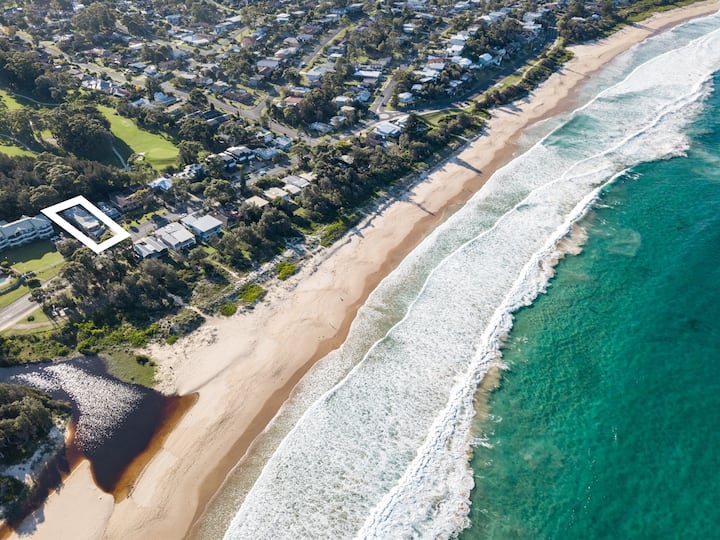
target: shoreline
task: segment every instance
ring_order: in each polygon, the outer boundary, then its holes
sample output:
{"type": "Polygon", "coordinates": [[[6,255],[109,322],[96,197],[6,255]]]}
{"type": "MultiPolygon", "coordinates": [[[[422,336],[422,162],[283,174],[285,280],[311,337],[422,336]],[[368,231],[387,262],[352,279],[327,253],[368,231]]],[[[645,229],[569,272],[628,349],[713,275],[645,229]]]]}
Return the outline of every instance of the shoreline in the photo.
{"type": "Polygon", "coordinates": [[[424,237],[479,190],[492,173],[514,157],[520,135],[530,126],[574,108],[581,83],[619,54],[648,37],[690,19],[715,12],[720,8],[719,0],[713,0],[657,14],[639,25],[627,26],[601,42],[571,47],[576,57],[533,92],[529,99],[495,110],[487,128],[488,136],[480,136],[448,160],[435,166],[423,181],[411,187],[406,198],[392,202],[366,219],[337,243],[305,263],[297,275],[270,290],[265,301],[250,312],[223,319],[211,318],[199,331],[171,346],[154,346],[152,355],[159,360],[166,391],[174,389],[181,394],[198,391],[198,403],[189,410],[143,470],[127,498],[115,504],[98,493],[86,467],[78,467],[67,480],[64,489],[52,495],[42,509],[44,521],[35,520],[37,538],[62,538],[70,521],[87,532],[73,538],[187,537],[223,483],[229,471],[235,467],[284,403],[301,377],[321,358],[344,342],[355,314],[370,293],[424,237]]]}

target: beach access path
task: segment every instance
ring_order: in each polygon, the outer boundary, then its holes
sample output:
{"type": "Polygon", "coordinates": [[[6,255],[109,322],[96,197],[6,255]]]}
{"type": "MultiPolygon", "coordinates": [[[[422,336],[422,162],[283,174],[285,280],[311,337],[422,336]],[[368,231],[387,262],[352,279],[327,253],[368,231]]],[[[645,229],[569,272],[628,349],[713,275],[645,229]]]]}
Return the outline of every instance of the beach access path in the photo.
{"type": "Polygon", "coordinates": [[[228,319],[210,319],[200,330],[171,346],[157,346],[152,351],[159,364],[163,390],[182,393],[199,392],[198,402],[182,419],[140,475],[128,497],[116,502],[95,487],[88,466],[78,467],[61,487],[29,521],[25,531],[33,531],[34,538],[115,539],[184,538],[230,470],[242,459],[254,439],[267,426],[303,374],[319,359],[343,343],[355,314],[372,290],[446,215],[477,192],[496,169],[513,158],[520,134],[531,125],[576,107],[578,86],[614,57],[649,36],[690,19],[720,10],[720,0],[713,0],[662,13],[596,43],[572,47],[575,58],[525,100],[494,111],[485,135],[468,144],[459,156],[440,165],[404,199],[386,206],[331,248],[305,264],[297,275],[269,292],[266,300],[249,313],[240,313],[228,319]],[[83,524],[70,536],[66,536],[68,523],[83,524]]]}

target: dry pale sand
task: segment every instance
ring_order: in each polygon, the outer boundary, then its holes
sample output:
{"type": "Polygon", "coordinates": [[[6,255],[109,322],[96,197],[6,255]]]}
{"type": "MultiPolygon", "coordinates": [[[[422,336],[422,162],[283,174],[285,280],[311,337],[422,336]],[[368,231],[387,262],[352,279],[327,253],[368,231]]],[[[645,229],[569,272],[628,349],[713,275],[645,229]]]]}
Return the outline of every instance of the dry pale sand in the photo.
{"type": "Polygon", "coordinates": [[[531,99],[507,110],[497,111],[489,125],[489,134],[470,144],[457,159],[444,163],[413,190],[408,200],[391,204],[336,246],[316,257],[283,287],[276,287],[252,313],[237,315],[229,319],[213,319],[192,336],[170,347],[157,347],[153,352],[160,361],[166,390],[200,393],[197,404],[187,413],[143,471],[128,497],[109,508],[108,501],[95,490],[87,467],[78,468],[66,482],[64,489],[50,497],[42,510],[45,518],[37,524],[37,534],[47,538],[182,539],[230,470],[241,459],[253,439],[265,428],[301,377],[314,362],[343,342],[355,313],[370,292],[429,231],[444,219],[446,211],[469,199],[480,188],[494,170],[512,158],[518,136],[526,127],[575,105],[574,89],[586,78],[623,51],[661,29],[720,9],[720,0],[708,2],[657,15],[637,26],[624,29],[603,42],[573,48],[576,58],[535,92],[531,99]],[[88,533],[78,537],[67,528],[81,526],[88,533]]]}

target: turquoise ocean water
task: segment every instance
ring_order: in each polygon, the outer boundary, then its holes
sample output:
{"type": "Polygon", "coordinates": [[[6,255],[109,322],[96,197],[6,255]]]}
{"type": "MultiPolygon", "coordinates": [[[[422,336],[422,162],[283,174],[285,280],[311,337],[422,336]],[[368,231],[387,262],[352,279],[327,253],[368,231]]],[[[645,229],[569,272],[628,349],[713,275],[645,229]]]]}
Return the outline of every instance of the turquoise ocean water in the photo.
{"type": "Polygon", "coordinates": [[[461,538],[713,538],[720,532],[720,264],[720,77],[715,76],[715,89],[706,101],[702,115],[689,129],[690,146],[686,156],[639,165],[604,190],[597,206],[581,223],[589,236],[581,254],[561,260],[547,293],[519,312],[503,353],[508,369],[489,401],[490,416],[478,426],[487,444],[476,447],[472,463],[476,485],[472,495],[471,526],[461,538]]]}

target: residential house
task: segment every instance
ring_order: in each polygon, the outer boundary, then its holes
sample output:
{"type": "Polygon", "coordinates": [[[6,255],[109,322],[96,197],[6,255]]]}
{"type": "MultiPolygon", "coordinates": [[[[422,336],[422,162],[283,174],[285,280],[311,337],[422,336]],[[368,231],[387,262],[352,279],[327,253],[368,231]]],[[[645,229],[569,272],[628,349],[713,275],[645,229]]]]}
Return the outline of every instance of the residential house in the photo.
{"type": "Polygon", "coordinates": [[[98,238],[102,234],[105,229],[101,221],[96,217],[91,214],[88,210],[81,206],[74,206],[62,212],[62,216],[79,229],[85,234],[94,238],[98,238]]]}
{"type": "Polygon", "coordinates": [[[168,247],[165,243],[152,236],[148,236],[139,240],[133,244],[133,248],[137,255],[142,259],[153,258],[157,258],[166,253],[167,253],[168,247]]]}
{"type": "Polygon", "coordinates": [[[354,76],[360,78],[364,80],[368,79],[373,80],[377,82],[380,78],[382,76],[382,72],[378,70],[360,69],[354,73],[354,76]]]}
{"type": "Polygon", "coordinates": [[[185,165],[182,171],[174,174],[173,177],[178,179],[197,180],[203,177],[207,174],[206,168],[202,164],[196,163],[185,165]]]}
{"type": "Polygon", "coordinates": [[[353,102],[354,104],[354,99],[350,97],[342,95],[334,98],[333,101],[338,107],[341,107],[347,105],[352,105],[353,102]]]}
{"type": "Polygon", "coordinates": [[[310,91],[310,88],[302,86],[291,86],[288,91],[291,96],[300,97],[302,97],[310,91]]]}
{"type": "Polygon", "coordinates": [[[332,131],[332,127],[329,125],[325,123],[321,122],[314,122],[309,125],[309,129],[315,131],[322,134],[326,134],[332,131]]]}
{"type": "Polygon", "coordinates": [[[277,69],[280,63],[280,60],[273,58],[266,58],[259,60],[256,64],[256,68],[258,72],[259,72],[265,68],[269,69],[271,72],[277,69]]]}
{"type": "Polygon", "coordinates": [[[285,200],[287,200],[289,196],[288,192],[281,188],[275,187],[271,187],[264,191],[263,193],[266,199],[271,200],[278,198],[285,200]]]}
{"type": "Polygon", "coordinates": [[[230,173],[234,172],[237,168],[237,164],[236,160],[234,156],[226,152],[221,153],[216,155],[208,156],[208,160],[209,159],[216,157],[220,159],[222,163],[223,170],[230,173]]]}
{"type": "Polygon", "coordinates": [[[304,75],[310,82],[316,82],[320,81],[321,77],[327,73],[335,71],[335,65],[331,63],[328,63],[317,66],[310,70],[305,72],[304,75]]]}
{"type": "Polygon", "coordinates": [[[222,222],[215,218],[209,215],[198,217],[192,214],[181,219],[182,224],[189,228],[197,237],[203,241],[207,241],[208,239],[221,233],[222,222]]]}
{"type": "Polygon", "coordinates": [[[283,151],[286,151],[290,149],[292,145],[292,140],[287,137],[282,136],[275,138],[272,144],[279,149],[283,151]]]}
{"type": "Polygon", "coordinates": [[[157,230],[155,236],[169,248],[175,251],[179,251],[196,245],[196,241],[194,235],[187,229],[177,222],[171,223],[157,230]]]}
{"type": "Polygon", "coordinates": [[[251,205],[257,206],[258,208],[262,208],[270,203],[266,200],[260,197],[256,196],[253,196],[245,200],[245,203],[251,205]]]}
{"type": "Polygon", "coordinates": [[[254,158],[254,153],[246,146],[234,146],[226,149],[224,153],[231,155],[237,163],[243,163],[254,158]]]}
{"type": "Polygon", "coordinates": [[[164,176],[154,180],[147,183],[149,187],[154,190],[161,190],[167,192],[171,190],[173,185],[173,179],[168,176],[164,176]]]}
{"type": "Polygon", "coordinates": [[[347,120],[347,117],[342,115],[337,115],[332,117],[331,117],[329,121],[330,125],[335,129],[337,129],[341,127],[346,124],[347,120]]]}
{"type": "Polygon", "coordinates": [[[250,104],[253,100],[253,96],[247,90],[241,89],[231,88],[223,94],[224,98],[246,104],[250,104]]]}
{"type": "Polygon", "coordinates": [[[281,102],[285,106],[294,107],[298,105],[302,102],[302,98],[301,97],[293,96],[288,96],[281,102]]]}
{"type": "Polygon", "coordinates": [[[293,57],[297,54],[298,50],[296,47],[286,47],[278,50],[274,53],[274,57],[282,61],[293,57]]]}
{"type": "Polygon", "coordinates": [[[121,212],[126,212],[142,207],[143,202],[138,194],[137,189],[128,189],[122,192],[116,193],[110,195],[110,203],[114,206],[121,212]]]}
{"type": "Polygon", "coordinates": [[[105,215],[112,219],[118,219],[120,216],[120,212],[115,208],[108,203],[103,201],[101,201],[95,204],[105,215]]]}
{"type": "Polygon", "coordinates": [[[414,99],[414,96],[412,92],[402,92],[397,95],[398,103],[406,105],[413,103],[414,99]]]}
{"type": "Polygon", "coordinates": [[[259,148],[254,150],[253,151],[257,158],[263,161],[268,161],[279,155],[280,155],[281,151],[276,148],[259,148]]]}
{"type": "Polygon", "coordinates": [[[398,137],[402,133],[402,129],[395,124],[387,121],[383,121],[378,123],[374,129],[374,133],[384,139],[390,138],[394,138],[398,137]]]}
{"type": "Polygon", "coordinates": [[[294,175],[288,175],[280,180],[285,184],[285,189],[289,192],[288,186],[292,186],[301,190],[304,189],[310,185],[310,181],[307,179],[300,176],[294,175]]]}
{"type": "Polygon", "coordinates": [[[272,142],[274,138],[274,134],[269,130],[263,128],[259,128],[256,132],[255,135],[257,139],[262,141],[263,143],[268,144],[272,142]]]}
{"type": "Polygon", "coordinates": [[[293,197],[299,195],[302,191],[303,190],[291,184],[285,184],[283,188],[281,188],[289,194],[289,195],[293,197]]]}

